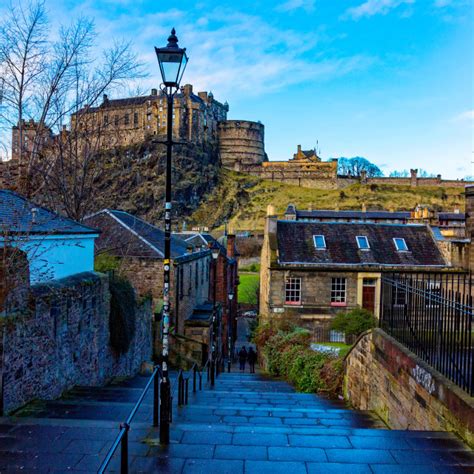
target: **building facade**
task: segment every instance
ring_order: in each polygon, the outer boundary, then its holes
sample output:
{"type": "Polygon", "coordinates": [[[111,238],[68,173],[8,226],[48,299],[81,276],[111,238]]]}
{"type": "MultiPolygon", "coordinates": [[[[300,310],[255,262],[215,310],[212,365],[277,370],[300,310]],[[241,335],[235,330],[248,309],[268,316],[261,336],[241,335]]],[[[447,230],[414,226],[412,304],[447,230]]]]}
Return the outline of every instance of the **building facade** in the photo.
{"type": "MultiPolygon", "coordinates": [[[[140,143],[149,137],[165,135],[167,130],[167,99],[163,92],[153,88],[149,95],[119,99],[111,99],[105,94],[100,106],[94,107],[85,107],[71,116],[71,130],[86,134],[95,134],[103,148],[110,148],[140,143]]],[[[226,120],[229,108],[228,104],[223,104],[214,99],[213,93],[203,92],[194,93],[192,85],[188,84],[182,87],[181,91],[174,96],[173,111],[173,136],[178,139],[196,143],[211,141],[217,142],[218,128],[218,123],[226,120]]]]}
{"type": "Polygon", "coordinates": [[[383,224],[352,222],[315,222],[279,220],[274,216],[268,216],[261,258],[261,270],[260,315],[265,321],[285,317],[297,320],[299,325],[303,325],[316,332],[320,329],[328,329],[332,319],[338,312],[346,312],[357,307],[365,308],[377,317],[379,313],[380,301],[381,274],[391,272],[421,272],[462,270],[453,266],[444,258],[428,225],[416,224],[383,224]]]}
{"type": "Polygon", "coordinates": [[[55,213],[35,204],[18,194],[8,190],[0,190],[0,248],[6,249],[14,258],[14,248],[25,254],[27,261],[30,284],[40,283],[67,277],[84,272],[94,271],[94,243],[99,234],[96,230],[55,213]]]}

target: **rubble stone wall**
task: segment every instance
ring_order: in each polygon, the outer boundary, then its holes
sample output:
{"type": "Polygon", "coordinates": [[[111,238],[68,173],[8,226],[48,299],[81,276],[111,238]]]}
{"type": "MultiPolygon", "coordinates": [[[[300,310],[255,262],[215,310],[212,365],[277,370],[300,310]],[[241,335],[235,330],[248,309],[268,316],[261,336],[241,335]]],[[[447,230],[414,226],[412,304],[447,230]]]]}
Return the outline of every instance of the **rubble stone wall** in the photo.
{"type": "Polygon", "coordinates": [[[109,344],[109,327],[110,299],[108,277],[91,271],[51,282],[32,286],[29,301],[29,307],[20,314],[14,314],[0,319],[0,376],[3,380],[3,412],[9,413],[34,399],[54,399],[75,385],[100,386],[115,376],[132,376],[139,371],[142,363],[151,359],[152,341],[151,324],[152,316],[150,300],[143,302],[137,310],[135,335],[127,354],[117,355],[109,344]]]}

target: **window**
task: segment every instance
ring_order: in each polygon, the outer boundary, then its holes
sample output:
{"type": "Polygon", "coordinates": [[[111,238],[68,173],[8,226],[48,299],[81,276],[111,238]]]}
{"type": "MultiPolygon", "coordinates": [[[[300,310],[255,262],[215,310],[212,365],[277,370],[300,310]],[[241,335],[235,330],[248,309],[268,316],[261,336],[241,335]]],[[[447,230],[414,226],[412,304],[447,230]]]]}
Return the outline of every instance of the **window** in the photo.
{"type": "Polygon", "coordinates": [[[347,282],[346,278],[337,277],[332,279],[331,290],[331,304],[336,306],[339,305],[345,305],[346,301],[346,292],[347,282]]]}
{"type": "Polygon", "coordinates": [[[119,117],[118,115],[114,115],[114,125],[117,126],[119,125],[119,117]]]}
{"type": "Polygon", "coordinates": [[[109,122],[109,118],[108,115],[104,115],[104,125],[107,126],[109,122]]]}
{"type": "Polygon", "coordinates": [[[285,285],[285,304],[301,304],[301,278],[287,278],[285,285]]]}
{"type": "Polygon", "coordinates": [[[134,114],[134,125],[138,125],[138,114],[136,111],[134,114]]]}
{"type": "Polygon", "coordinates": [[[124,121],[125,125],[129,125],[130,122],[130,118],[128,112],[126,115],[125,113],[124,121]]]}
{"type": "Polygon", "coordinates": [[[406,242],[404,238],[394,238],[393,240],[397,251],[405,252],[409,250],[408,249],[406,242]]]}
{"type": "Polygon", "coordinates": [[[369,250],[370,248],[369,241],[368,243],[368,238],[365,236],[356,236],[356,238],[357,244],[359,249],[364,250],[369,250]]]}
{"type": "Polygon", "coordinates": [[[315,235],[313,236],[314,244],[316,249],[326,249],[326,244],[324,235],[315,235]]]}
{"type": "Polygon", "coordinates": [[[406,304],[407,298],[406,294],[405,289],[398,285],[393,288],[392,295],[392,302],[394,306],[403,306],[406,304]]]}

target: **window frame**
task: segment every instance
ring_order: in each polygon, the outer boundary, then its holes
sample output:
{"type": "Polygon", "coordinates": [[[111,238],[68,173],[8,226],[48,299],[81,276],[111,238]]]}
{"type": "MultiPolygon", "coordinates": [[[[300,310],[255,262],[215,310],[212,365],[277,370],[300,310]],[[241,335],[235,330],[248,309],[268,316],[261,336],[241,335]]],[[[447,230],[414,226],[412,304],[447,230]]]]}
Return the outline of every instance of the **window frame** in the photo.
{"type": "Polygon", "coordinates": [[[285,305],[289,305],[300,306],[302,303],[302,277],[287,277],[285,280],[285,305]]]}
{"type": "Polygon", "coordinates": [[[397,252],[409,252],[409,249],[407,244],[405,238],[401,237],[393,237],[393,241],[397,252]],[[404,249],[400,249],[397,244],[397,241],[402,241],[404,245],[405,248],[404,249]]]}
{"type": "Polygon", "coordinates": [[[361,235],[357,235],[356,238],[356,242],[358,246],[358,249],[363,251],[367,251],[371,250],[370,243],[367,236],[361,235]],[[360,246],[359,239],[365,239],[366,244],[367,242],[367,247],[365,248],[363,248],[360,246]]]}
{"type": "Polygon", "coordinates": [[[347,306],[347,277],[331,277],[331,285],[330,302],[331,306],[347,306]]]}
{"type": "Polygon", "coordinates": [[[316,234],[318,235],[313,235],[313,243],[315,247],[316,250],[326,250],[327,248],[325,237],[325,236],[321,234],[316,234]],[[322,238],[323,244],[323,246],[319,246],[318,247],[316,239],[318,238],[322,238]]]}

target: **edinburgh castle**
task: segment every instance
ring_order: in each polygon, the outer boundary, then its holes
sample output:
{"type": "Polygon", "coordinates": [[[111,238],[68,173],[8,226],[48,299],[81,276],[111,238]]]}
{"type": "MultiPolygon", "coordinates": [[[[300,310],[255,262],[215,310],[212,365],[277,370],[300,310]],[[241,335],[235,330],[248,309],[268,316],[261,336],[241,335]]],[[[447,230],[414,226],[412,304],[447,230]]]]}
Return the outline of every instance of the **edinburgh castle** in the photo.
{"type": "MultiPolygon", "coordinates": [[[[464,180],[442,180],[440,175],[434,178],[417,177],[417,169],[412,169],[410,177],[404,178],[380,177],[368,177],[362,172],[360,176],[338,175],[338,159],[323,161],[314,150],[302,150],[300,144],[292,158],[287,161],[269,161],[265,151],[264,138],[264,127],[263,123],[240,120],[226,120],[230,105],[217,101],[211,92],[194,93],[192,85],[187,84],[174,96],[173,119],[173,138],[177,141],[199,144],[211,144],[217,147],[220,166],[238,172],[252,175],[267,180],[282,182],[303,187],[325,189],[340,189],[358,182],[365,184],[393,184],[413,186],[465,186],[464,180]]],[[[48,148],[65,141],[64,138],[73,132],[82,147],[94,141],[97,149],[110,150],[141,143],[149,139],[165,137],[167,124],[167,107],[166,98],[162,92],[152,88],[149,95],[117,99],[111,99],[104,94],[101,104],[93,107],[87,105],[71,115],[69,127],[64,126],[61,132],[56,136],[47,127],[40,127],[32,120],[12,128],[12,161],[0,163],[0,185],[10,187],[19,174],[18,169],[21,165],[21,155],[25,162],[35,143],[37,154],[40,150],[46,157],[48,148]]]]}

